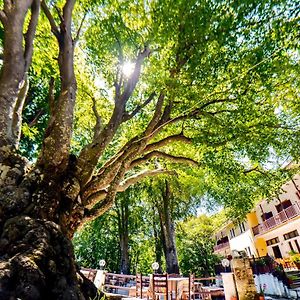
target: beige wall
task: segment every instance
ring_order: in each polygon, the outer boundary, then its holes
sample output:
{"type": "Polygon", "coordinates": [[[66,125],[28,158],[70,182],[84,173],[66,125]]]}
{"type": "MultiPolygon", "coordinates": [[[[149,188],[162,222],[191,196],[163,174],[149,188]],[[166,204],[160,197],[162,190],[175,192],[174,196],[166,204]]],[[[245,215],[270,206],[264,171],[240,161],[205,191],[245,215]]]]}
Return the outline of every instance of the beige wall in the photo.
{"type": "MultiPolygon", "coordinates": [[[[298,229],[300,235],[300,216],[297,217],[277,226],[265,233],[253,236],[251,228],[257,225],[257,223],[262,223],[263,221],[261,217],[262,211],[259,205],[257,205],[254,212],[248,214],[246,219],[243,223],[245,227],[245,232],[241,232],[241,227],[238,225],[234,225],[233,222],[229,223],[222,228],[216,236],[220,237],[221,235],[228,236],[229,240],[230,248],[226,248],[218,251],[218,253],[226,257],[233,250],[241,251],[246,249],[246,252],[249,256],[249,248],[252,255],[259,256],[263,256],[267,254],[274,256],[274,253],[272,247],[278,244],[283,257],[287,257],[291,250],[288,242],[291,241],[294,249],[297,251],[295,240],[297,240],[300,246],[300,236],[289,240],[285,240],[283,235],[296,229],[298,229]],[[267,246],[266,241],[274,238],[279,237],[279,243],[273,245],[267,246]],[[235,233],[235,237],[231,236],[230,229],[234,228],[235,233]]],[[[282,186],[282,191],[279,197],[282,201],[289,199],[293,204],[298,203],[300,207],[300,200],[296,194],[297,190],[291,180],[282,186]]],[[[274,217],[278,213],[275,206],[279,204],[279,200],[275,197],[270,203],[265,200],[261,201],[260,204],[264,212],[272,211],[274,217]]],[[[300,175],[295,175],[294,180],[300,190],[300,175]]]]}

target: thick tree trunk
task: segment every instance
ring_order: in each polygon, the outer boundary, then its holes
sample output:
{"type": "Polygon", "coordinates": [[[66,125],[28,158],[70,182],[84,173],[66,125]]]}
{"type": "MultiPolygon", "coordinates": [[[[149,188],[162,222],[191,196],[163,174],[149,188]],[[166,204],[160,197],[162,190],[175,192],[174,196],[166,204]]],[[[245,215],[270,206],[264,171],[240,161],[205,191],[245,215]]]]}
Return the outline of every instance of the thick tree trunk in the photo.
{"type": "Polygon", "coordinates": [[[169,184],[166,180],[166,186],[165,191],[163,194],[162,201],[163,201],[161,209],[158,210],[159,212],[163,245],[166,262],[166,268],[167,273],[179,274],[179,267],[177,253],[176,249],[175,234],[175,229],[170,210],[170,204],[171,196],[170,191],[169,184]]]}
{"type": "MultiPolygon", "coordinates": [[[[79,275],[76,265],[72,245],[70,239],[73,229],[70,229],[71,219],[81,217],[72,215],[73,206],[70,201],[71,189],[78,196],[80,191],[67,175],[58,177],[54,174],[43,174],[36,168],[25,175],[18,185],[4,185],[0,182],[0,289],[0,299],[86,299],[96,296],[96,287],[79,275]]],[[[6,182],[16,182],[13,172],[10,176],[6,176],[6,182]]],[[[16,154],[10,157],[18,162],[16,154]]],[[[15,164],[11,160],[10,165],[15,164]]]]}

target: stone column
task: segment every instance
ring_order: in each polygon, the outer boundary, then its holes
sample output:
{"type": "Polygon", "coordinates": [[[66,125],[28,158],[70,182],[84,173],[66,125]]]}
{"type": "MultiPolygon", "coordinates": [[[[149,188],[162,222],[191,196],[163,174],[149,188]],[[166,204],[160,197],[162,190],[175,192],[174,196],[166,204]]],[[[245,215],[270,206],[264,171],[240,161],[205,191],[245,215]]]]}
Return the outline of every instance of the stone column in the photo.
{"type": "Polygon", "coordinates": [[[236,258],[232,260],[232,266],[234,274],[237,289],[239,300],[251,300],[255,299],[255,296],[257,293],[255,285],[254,280],[252,269],[250,265],[250,262],[248,258],[236,258]]]}
{"type": "Polygon", "coordinates": [[[225,298],[225,300],[231,300],[233,296],[235,296],[237,295],[236,288],[235,284],[234,277],[233,273],[229,272],[231,273],[221,273],[223,283],[225,298]]]}
{"type": "Polygon", "coordinates": [[[96,277],[95,275],[94,283],[97,288],[97,289],[102,290],[102,288],[105,282],[105,276],[107,271],[103,270],[97,270],[96,277]]]}

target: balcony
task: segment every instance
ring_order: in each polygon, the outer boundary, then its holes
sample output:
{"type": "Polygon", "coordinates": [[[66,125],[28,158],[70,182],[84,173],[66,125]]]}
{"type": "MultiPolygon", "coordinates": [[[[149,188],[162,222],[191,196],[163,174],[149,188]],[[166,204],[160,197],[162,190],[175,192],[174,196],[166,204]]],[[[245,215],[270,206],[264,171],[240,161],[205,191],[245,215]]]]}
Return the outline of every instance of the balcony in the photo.
{"type": "Polygon", "coordinates": [[[256,226],[252,228],[254,236],[255,235],[261,234],[263,233],[270,230],[275,227],[284,223],[291,219],[296,218],[294,217],[300,216],[300,207],[299,203],[296,203],[284,209],[276,215],[271,217],[263,222],[263,223],[256,226]]]}
{"type": "Polygon", "coordinates": [[[218,251],[225,248],[229,247],[229,242],[224,242],[226,243],[217,244],[219,245],[214,246],[214,251],[218,251]]]}

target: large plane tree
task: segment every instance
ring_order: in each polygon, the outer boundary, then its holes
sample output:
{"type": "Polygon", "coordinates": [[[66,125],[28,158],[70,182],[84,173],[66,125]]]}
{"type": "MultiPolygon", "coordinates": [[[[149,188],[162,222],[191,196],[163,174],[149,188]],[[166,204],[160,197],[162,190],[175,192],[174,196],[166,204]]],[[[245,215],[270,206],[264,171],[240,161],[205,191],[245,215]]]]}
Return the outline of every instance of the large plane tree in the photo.
{"type": "Polygon", "coordinates": [[[203,173],[211,174],[216,159],[219,163],[217,169],[230,177],[240,172],[247,176],[261,175],[262,171],[259,162],[267,160],[270,154],[297,156],[299,152],[297,142],[297,92],[299,76],[297,66],[300,57],[297,51],[299,8],[296,1],[209,1],[187,0],[118,1],[32,0],[2,0],[0,14],[1,26],[0,35],[2,43],[0,89],[0,299],[89,299],[92,289],[80,274],[76,265],[70,240],[73,234],[81,224],[106,212],[112,205],[116,194],[145,177],[163,174],[175,174],[178,164],[187,164],[191,167],[201,168],[203,173]],[[45,130],[41,125],[41,116],[48,121],[45,130]],[[22,115],[28,117],[29,110],[33,117],[22,123],[22,115]],[[35,110],[34,102],[39,102],[40,110],[35,110]],[[23,142],[27,138],[26,149],[23,142]]]}

